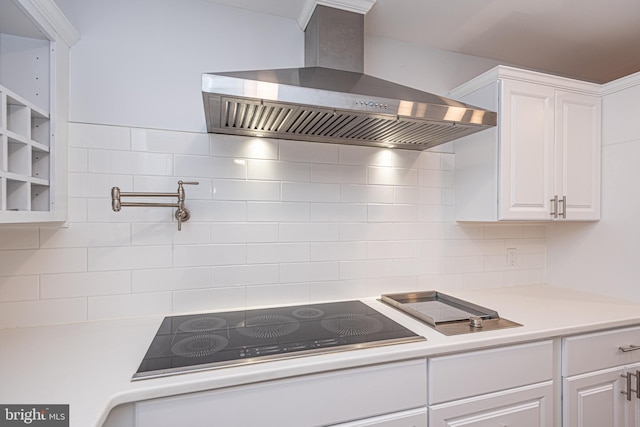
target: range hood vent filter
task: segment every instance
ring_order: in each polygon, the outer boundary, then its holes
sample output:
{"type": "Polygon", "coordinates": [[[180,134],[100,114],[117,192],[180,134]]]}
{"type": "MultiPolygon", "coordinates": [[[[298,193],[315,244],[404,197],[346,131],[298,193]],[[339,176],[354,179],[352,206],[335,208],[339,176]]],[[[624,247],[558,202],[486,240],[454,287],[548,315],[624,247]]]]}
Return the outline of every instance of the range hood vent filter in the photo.
{"type": "Polygon", "coordinates": [[[455,124],[450,122],[404,119],[396,116],[343,111],[317,107],[292,105],[239,98],[221,97],[219,112],[220,116],[219,120],[212,120],[213,129],[220,133],[250,136],[255,136],[356,145],[403,148],[407,149],[424,150],[478,131],[478,126],[455,124]]]}

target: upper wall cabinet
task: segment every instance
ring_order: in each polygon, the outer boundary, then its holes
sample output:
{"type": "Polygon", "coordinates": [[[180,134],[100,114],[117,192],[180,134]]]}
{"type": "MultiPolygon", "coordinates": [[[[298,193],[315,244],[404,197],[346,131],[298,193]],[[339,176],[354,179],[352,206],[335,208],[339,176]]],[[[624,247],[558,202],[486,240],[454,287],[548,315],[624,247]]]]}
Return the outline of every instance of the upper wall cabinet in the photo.
{"type": "Polygon", "coordinates": [[[69,47],[79,40],[79,35],[52,0],[3,0],[0,4],[0,223],[32,223],[65,221],[67,213],[67,185],[69,70],[69,47]]]}
{"type": "Polygon", "coordinates": [[[464,102],[493,110],[498,112],[498,127],[455,141],[455,159],[456,217],[457,221],[502,221],[598,220],[600,216],[600,192],[601,106],[599,85],[501,66],[499,66],[452,91],[450,95],[464,102]]]}

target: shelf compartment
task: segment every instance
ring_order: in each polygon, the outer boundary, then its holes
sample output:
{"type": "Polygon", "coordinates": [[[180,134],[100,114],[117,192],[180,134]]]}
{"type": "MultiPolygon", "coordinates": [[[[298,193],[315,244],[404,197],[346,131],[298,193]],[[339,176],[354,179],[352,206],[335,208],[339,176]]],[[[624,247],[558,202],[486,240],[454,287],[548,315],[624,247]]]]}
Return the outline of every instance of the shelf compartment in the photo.
{"type": "Polygon", "coordinates": [[[7,142],[7,172],[13,173],[27,177],[31,175],[30,167],[31,149],[29,145],[21,141],[11,137],[8,137],[7,142]]]}
{"type": "Polygon", "coordinates": [[[29,194],[29,183],[25,181],[11,179],[7,178],[6,181],[6,211],[29,211],[31,206],[31,198],[29,194]]]}
{"type": "Polygon", "coordinates": [[[50,156],[48,151],[43,150],[35,145],[31,147],[31,160],[32,164],[31,169],[31,176],[35,178],[46,180],[50,180],[50,156]]]}
{"type": "Polygon", "coordinates": [[[20,102],[15,98],[7,94],[6,100],[7,98],[7,129],[31,140],[31,111],[29,107],[23,103],[20,102]]]}
{"type": "Polygon", "coordinates": [[[50,211],[50,190],[49,186],[45,185],[40,185],[33,183],[31,185],[31,211],[50,211]]]}

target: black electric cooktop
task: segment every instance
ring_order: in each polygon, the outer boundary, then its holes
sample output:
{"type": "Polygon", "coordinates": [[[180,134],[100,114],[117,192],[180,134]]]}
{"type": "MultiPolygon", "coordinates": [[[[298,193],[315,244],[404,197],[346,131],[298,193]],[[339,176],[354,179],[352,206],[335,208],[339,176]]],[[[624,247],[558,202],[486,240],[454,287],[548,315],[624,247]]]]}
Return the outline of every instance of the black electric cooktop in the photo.
{"type": "Polygon", "coordinates": [[[239,311],[165,317],[137,371],[133,376],[133,380],[158,377],[187,372],[240,365],[321,353],[341,351],[425,340],[425,338],[416,334],[363,303],[359,301],[340,302],[239,311]]]}

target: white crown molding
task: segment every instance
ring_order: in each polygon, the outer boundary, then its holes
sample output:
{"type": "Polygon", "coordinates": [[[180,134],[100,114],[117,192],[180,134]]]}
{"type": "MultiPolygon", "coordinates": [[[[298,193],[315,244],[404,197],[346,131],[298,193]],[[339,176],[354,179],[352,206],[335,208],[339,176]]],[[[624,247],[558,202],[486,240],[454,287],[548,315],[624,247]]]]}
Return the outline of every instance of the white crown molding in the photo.
{"type": "Polygon", "coordinates": [[[80,34],[65,16],[53,0],[14,0],[15,3],[30,16],[33,21],[47,36],[50,40],[61,41],[70,47],[80,40],[80,34]]]}
{"type": "Polygon", "coordinates": [[[322,5],[356,13],[365,14],[371,9],[377,0],[306,0],[298,16],[297,22],[302,30],[306,29],[306,27],[317,5],[322,5]]]}
{"type": "Polygon", "coordinates": [[[635,73],[618,79],[604,84],[602,86],[602,94],[603,96],[607,95],[636,86],[640,85],[640,72],[635,73]]]}

